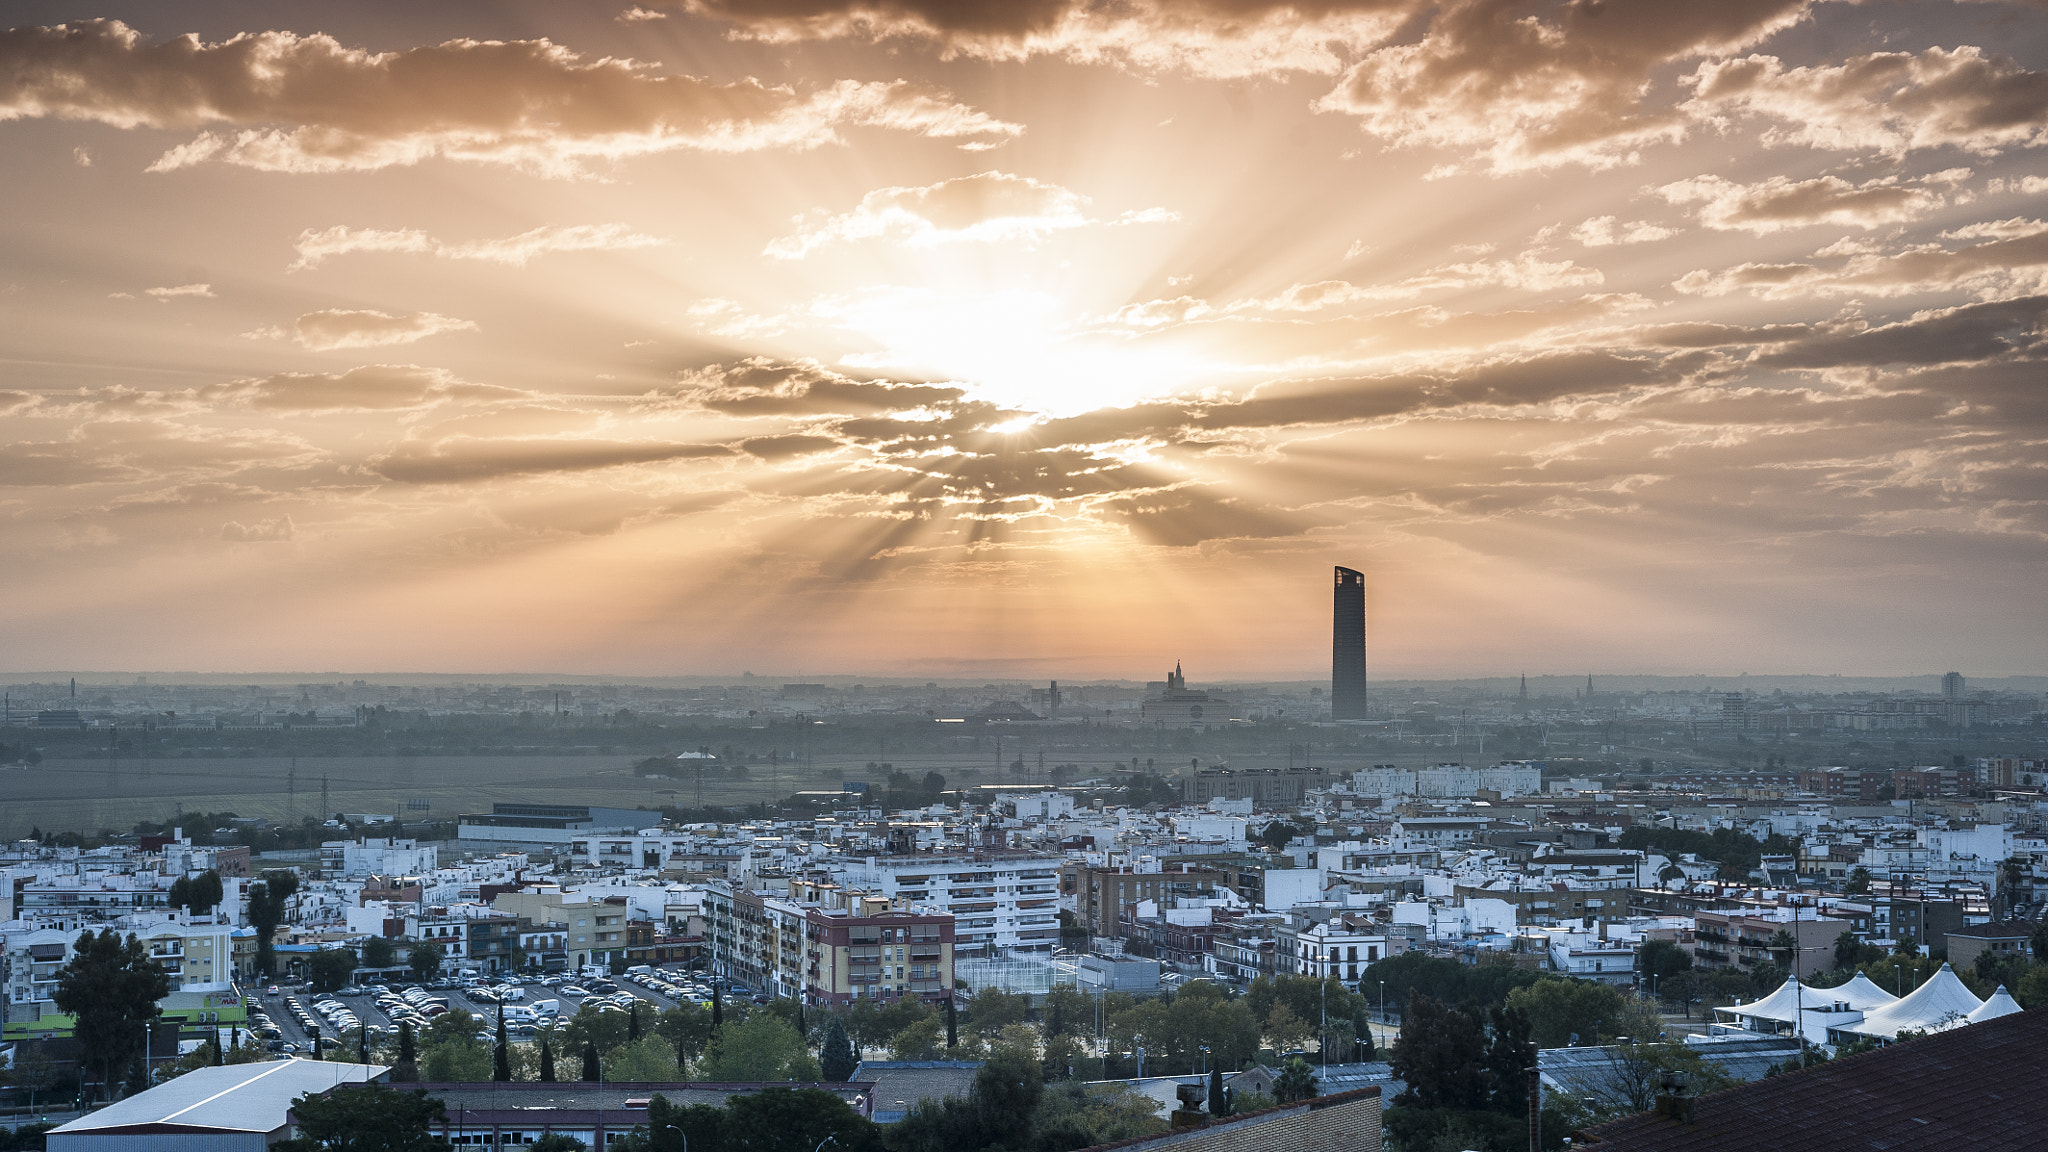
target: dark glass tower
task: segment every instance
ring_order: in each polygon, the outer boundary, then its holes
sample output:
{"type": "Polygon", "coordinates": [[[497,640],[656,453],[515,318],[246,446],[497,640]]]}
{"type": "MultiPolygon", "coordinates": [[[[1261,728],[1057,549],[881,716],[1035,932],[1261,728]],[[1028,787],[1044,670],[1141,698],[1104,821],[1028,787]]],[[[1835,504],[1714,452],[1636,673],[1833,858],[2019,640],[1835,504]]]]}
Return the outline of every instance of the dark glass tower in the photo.
{"type": "Polygon", "coordinates": [[[1368,693],[1365,602],[1365,581],[1362,572],[1339,566],[1335,568],[1332,658],[1332,718],[1336,720],[1362,720],[1367,718],[1368,693]]]}

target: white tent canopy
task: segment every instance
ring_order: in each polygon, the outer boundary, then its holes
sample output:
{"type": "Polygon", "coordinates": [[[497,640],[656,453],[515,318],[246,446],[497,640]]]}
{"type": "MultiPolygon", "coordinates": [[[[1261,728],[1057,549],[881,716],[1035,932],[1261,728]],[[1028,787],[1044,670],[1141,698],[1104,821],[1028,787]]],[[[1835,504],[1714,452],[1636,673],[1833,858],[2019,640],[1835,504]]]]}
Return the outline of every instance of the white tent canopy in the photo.
{"type": "Polygon", "coordinates": [[[2022,1008],[2009,994],[2004,986],[2000,985],[1993,994],[1975,1011],[1968,1014],[1964,1019],[1973,1024],[2020,1012],[2022,1008]]]}
{"type": "Polygon", "coordinates": [[[1824,1005],[1833,990],[1816,990],[1803,988],[1796,977],[1790,977],[1772,993],[1758,1001],[1714,1009],[1740,1018],[1768,1020],[1788,1024],[1799,1020],[1802,1005],[1809,1009],[1824,1005]]]}
{"type": "Polygon", "coordinates": [[[1859,970],[1853,979],[1838,987],[1816,990],[1822,997],[1846,1002],[1853,1008],[1867,1013],[1879,1008],[1895,1003],[1899,998],[1881,988],[1859,970]]]}
{"type": "Polygon", "coordinates": [[[1986,1004],[1970,992],[1946,962],[1921,986],[1893,1004],[1867,1012],[1860,1023],[1842,1025],[1843,1030],[1892,1040],[1903,1030],[1930,1030],[1945,1026],[1958,1019],[1967,1019],[1986,1004]]]}

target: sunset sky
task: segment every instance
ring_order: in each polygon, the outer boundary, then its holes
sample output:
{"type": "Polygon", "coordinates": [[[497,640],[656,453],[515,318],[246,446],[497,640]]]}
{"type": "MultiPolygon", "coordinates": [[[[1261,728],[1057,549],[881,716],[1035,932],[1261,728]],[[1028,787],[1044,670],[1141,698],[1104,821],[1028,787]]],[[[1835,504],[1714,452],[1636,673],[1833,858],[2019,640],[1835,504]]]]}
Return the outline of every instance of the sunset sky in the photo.
{"type": "Polygon", "coordinates": [[[1573,4],[1370,0],[684,0],[678,5],[416,0],[332,5],[12,2],[0,51],[0,669],[1159,676],[1178,658],[1196,681],[1327,675],[1330,565],[1369,573],[1374,675],[1632,672],[2042,673],[2048,661],[2048,5],[2012,3],[1599,0],[1573,4]]]}

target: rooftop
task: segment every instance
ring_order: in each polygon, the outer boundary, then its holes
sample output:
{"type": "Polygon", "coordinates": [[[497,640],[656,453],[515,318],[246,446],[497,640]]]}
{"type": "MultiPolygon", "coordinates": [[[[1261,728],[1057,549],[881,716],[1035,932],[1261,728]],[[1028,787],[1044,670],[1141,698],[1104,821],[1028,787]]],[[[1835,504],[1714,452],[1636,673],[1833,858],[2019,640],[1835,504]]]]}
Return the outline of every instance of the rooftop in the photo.
{"type": "Polygon", "coordinates": [[[2022,1012],[1780,1075],[1697,1099],[1690,1124],[1657,1113],[1641,1113],[1582,1132],[1585,1145],[1606,1152],[1765,1152],[1796,1148],[1803,1152],[1868,1152],[1872,1149],[1965,1148],[1978,1152],[2039,1148],[2048,1124],[2048,1081],[2027,1071],[2038,1067],[2048,1039],[2048,1012],[2022,1012]]]}
{"type": "Polygon", "coordinates": [[[311,1093],[326,1093],[343,1084],[358,1084],[379,1078],[389,1070],[383,1067],[295,1059],[200,1068],[53,1129],[54,1134],[148,1134],[271,1133],[285,1127],[289,1107],[296,1098],[311,1093]]]}

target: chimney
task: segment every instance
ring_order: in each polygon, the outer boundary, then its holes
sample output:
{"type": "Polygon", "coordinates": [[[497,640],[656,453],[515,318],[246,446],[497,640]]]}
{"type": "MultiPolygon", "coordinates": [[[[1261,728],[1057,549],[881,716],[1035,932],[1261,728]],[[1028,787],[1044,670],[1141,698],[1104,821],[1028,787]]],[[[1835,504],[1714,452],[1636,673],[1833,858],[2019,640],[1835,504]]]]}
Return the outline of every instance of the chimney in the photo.
{"type": "Polygon", "coordinates": [[[1526,1105],[1529,1152],[1542,1152],[1541,1135],[1541,1076],[1538,1067],[1532,1066],[1526,1070],[1527,1084],[1527,1100],[1526,1105]]]}
{"type": "Polygon", "coordinates": [[[1694,1098],[1690,1092],[1689,1079],[1683,1072],[1668,1071],[1663,1074],[1654,1109],[1659,1116],[1667,1117],[1680,1124],[1693,1124],[1693,1112],[1694,1098]]]}

